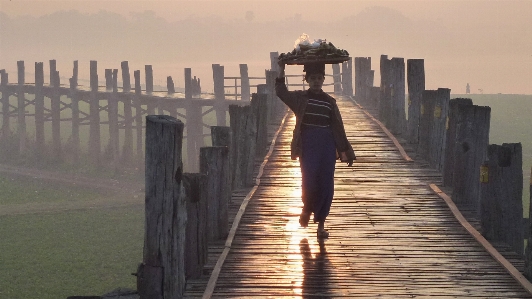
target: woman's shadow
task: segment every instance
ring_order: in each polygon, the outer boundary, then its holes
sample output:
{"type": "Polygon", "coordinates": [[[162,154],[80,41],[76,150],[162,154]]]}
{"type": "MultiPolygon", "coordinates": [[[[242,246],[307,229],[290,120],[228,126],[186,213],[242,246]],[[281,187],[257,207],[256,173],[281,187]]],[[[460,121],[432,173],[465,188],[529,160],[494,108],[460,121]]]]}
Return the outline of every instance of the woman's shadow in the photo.
{"type": "Polygon", "coordinates": [[[303,261],[303,276],[304,274],[302,285],[302,298],[318,298],[331,296],[333,288],[331,278],[332,266],[327,256],[324,240],[318,240],[319,244],[319,253],[315,253],[314,258],[307,239],[305,238],[300,241],[300,251],[303,261]]]}

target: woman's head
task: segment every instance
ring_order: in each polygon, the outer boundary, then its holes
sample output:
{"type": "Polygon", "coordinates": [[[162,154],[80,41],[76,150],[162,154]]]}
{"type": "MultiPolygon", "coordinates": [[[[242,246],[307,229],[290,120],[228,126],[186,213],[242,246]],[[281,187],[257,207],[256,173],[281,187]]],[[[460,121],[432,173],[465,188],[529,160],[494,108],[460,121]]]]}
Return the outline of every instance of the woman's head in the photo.
{"type": "Polygon", "coordinates": [[[304,66],[305,76],[305,80],[309,85],[309,89],[312,91],[316,92],[320,91],[323,85],[325,72],[325,64],[319,63],[314,63],[310,64],[305,64],[304,66]]]}

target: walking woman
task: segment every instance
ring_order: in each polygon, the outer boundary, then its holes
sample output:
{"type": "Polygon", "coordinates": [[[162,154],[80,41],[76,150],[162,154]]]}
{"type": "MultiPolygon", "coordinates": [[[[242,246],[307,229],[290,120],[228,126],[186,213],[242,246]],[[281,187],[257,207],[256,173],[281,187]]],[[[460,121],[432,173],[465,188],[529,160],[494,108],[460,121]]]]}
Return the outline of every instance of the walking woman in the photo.
{"type": "Polygon", "coordinates": [[[325,76],[325,64],[317,63],[304,65],[305,79],[309,85],[309,89],[305,91],[288,91],[285,81],[285,63],[279,61],[280,71],[276,83],[276,94],[295,113],[296,122],[291,145],[291,156],[293,160],[299,159],[302,176],[302,200],[304,205],[300,217],[299,222],[302,227],[307,227],[311,215],[314,214],[313,223],[318,223],[317,238],[328,238],[329,232],[325,229],[324,224],[330,210],[334,192],[334,175],[336,159],[339,159],[351,166],[356,157],[353,148],[347,139],[342,119],[335,99],[322,90],[325,76]]]}

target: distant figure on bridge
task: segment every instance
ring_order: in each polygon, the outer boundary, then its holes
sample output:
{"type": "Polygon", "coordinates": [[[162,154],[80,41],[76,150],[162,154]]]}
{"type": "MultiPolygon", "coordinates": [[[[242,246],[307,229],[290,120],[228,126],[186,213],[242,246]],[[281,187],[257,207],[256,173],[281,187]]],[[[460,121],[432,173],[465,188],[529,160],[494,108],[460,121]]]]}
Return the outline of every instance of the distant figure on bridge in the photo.
{"type": "Polygon", "coordinates": [[[335,99],[322,90],[325,76],[325,65],[320,63],[308,64],[304,65],[305,79],[309,86],[308,91],[288,91],[285,81],[285,66],[284,62],[279,62],[280,70],[276,83],[276,92],[278,97],[295,113],[296,121],[291,147],[291,156],[293,160],[299,159],[302,176],[302,200],[304,205],[300,217],[299,222],[302,227],[307,227],[312,213],[314,213],[314,223],[318,223],[317,234],[318,239],[328,238],[329,233],[324,226],[326,218],[329,214],[334,192],[334,175],[336,159],[339,159],[351,166],[356,157],[353,148],[347,139],[342,119],[335,99]]]}
{"type": "Polygon", "coordinates": [[[467,83],[466,88],[466,94],[470,94],[470,87],[469,83],[467,83]]]}

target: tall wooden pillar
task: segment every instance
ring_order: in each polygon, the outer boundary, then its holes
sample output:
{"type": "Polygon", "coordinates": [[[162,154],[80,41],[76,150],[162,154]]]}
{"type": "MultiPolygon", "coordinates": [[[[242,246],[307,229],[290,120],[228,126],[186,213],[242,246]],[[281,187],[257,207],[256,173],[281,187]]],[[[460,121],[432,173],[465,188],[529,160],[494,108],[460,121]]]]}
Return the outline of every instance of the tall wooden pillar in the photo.
{"type": "Polygon", "coordinates": [[[17,133],[19,140],[19,152],[23,154],[26,150],[27,145],[26,142],[26,124],[25,117],[26,117],[25,113],[26,103],[24,87],[25,81],[25,70],[24,61],[17,61],[18,72],[17,101],[18,114],[17,112],[17,133]]]}
{"type": "Polygon", "coordinates": [[[407,132],[406,137],[408,142],[412,144],[417,144],[419,140],[419,129],[420,109],[422,92],[425,90],[425,84],[424,59],[407,59],[407,73],[408,95],[408,109],[407,132]]]}

